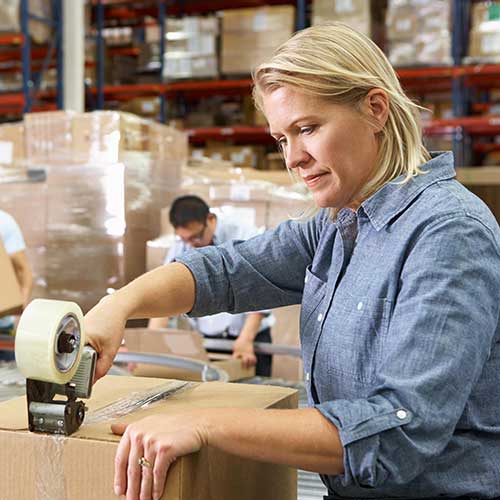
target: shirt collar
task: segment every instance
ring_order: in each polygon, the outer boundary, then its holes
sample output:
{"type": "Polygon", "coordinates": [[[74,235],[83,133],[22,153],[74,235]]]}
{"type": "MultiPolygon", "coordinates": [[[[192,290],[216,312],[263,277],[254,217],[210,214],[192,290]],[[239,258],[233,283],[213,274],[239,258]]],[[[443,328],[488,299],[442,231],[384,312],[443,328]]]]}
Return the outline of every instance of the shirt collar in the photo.
{"type": "Polygon", "coordinates": [[[361,207],[368,217],[375,229],[378,231],[384,227],[389,221],[405,209],[419,194],[432,185],[440,181],[454,178],[456,174],[453,164],[453,152],[432,152],[430,160],[419,168],[425,173],[417,175],[410,180],[401,184],[405,177],[403,174],[385,185],[373,195],[362,203],[361,207]]]}

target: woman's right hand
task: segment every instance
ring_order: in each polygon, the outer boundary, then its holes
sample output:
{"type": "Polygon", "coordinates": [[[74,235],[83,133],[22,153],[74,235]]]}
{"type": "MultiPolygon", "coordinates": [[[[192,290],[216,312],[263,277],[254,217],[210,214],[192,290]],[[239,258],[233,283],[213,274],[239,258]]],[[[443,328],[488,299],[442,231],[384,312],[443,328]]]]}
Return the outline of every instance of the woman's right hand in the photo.
{"type": "Polygon", "coordinates": [[[128,319],[121,308],[113,301],[113,296],[106,296],[84,316],[84,329],[87,342],[95,349],[98,355],[95,378],[94,382],[104,376],[108,371],[112,365],[117,352],[122,342],[126,321],[128,319]]]}

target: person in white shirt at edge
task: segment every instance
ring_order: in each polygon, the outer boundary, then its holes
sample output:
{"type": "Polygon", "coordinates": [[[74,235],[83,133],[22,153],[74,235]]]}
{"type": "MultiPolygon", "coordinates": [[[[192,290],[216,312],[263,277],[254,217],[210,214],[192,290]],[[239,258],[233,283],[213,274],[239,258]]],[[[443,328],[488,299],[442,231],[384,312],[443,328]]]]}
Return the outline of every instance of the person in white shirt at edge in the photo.
{"type": "MultiPolygon", "coordinates": [[[[14,218],[9,214],[4,211],[0,210],[0,238],[11,260],[18,282],[20,286],[23,299],[23,305],[26,306],[29,300],[32,289],[32,274],[25,250],[26,246],[20,229],[14,218]]],[[[14,334],[16,320],[15,316],[0,317],[0,333],[14,334]]],[[[14,351],[0,351],[0,361],[10,361],[14,360],[14,351]]]]}
{"type": "MultiPolygon", "coordinates": [[[[177,236],[177,240],[170,250],[165,260],[164,265],[170,263],[189,249],[221,244],[231,240],[246,240],[258,234],[258,229],[254,226],[242,224],[224,216],[218,216],[210,211],[209,207],[203,199],[193,195],[178,197],[172,204],[169,214],[169,218],[177,236]]],[[[219,313],[214,315],[197,318],[188,318],[191,325],[206,338],[223,338],[235,340],[233,348],[233,357],[240,358],[245,367],[256,366],[256,374],[262,376],[270,376],[272,367],[272,355],[255,354],[254,342],[271,343],[271,327],[275,320],[269,310],[237,314],[219,313]]],[[[165,328],[168,324],[168,318],[154,318],[149,321],[149,328],[165,328]]]]}

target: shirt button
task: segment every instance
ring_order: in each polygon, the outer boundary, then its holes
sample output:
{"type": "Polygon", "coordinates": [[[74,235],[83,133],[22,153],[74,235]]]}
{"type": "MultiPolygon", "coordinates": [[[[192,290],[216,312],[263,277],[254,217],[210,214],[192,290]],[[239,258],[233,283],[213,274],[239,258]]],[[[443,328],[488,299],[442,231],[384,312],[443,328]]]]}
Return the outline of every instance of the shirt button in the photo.
{"type": "Polygon", "coordinates": [[[306,381],[309,381],[310,379],[310,374],[308,371],[306,374],[306,381]]]}
{"type": "Polygon", "coordinates": [[[398,410],[396,413],[396,417],[401,420],[405,419],[407,416],[407,411],[403,410],[398,410]]]}
{"type": "Polygon", "coordinates": [[[357,305],[357,310],[361,310],[363,307],[363,302],[359,302],[357,305]]]}
{"type": "Polygon", "coordinates": [[[304,281],[306,284],[308,281],[308,276],[305,276],[304,281]]]}
{"type": "Polygon", "coordinates": [[[317,318],[317,321],[320,322],[323,318],[323,314],[321,313],[320,313],[317,318]]]}

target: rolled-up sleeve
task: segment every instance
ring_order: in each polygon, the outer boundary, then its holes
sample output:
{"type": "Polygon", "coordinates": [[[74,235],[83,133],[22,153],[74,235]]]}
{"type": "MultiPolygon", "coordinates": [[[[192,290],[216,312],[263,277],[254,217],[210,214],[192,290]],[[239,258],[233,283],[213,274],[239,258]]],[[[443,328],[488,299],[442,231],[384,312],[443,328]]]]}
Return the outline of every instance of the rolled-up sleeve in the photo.
{"type": "Polygon", "coordinates": [[[320,214],[304,222],[294,221],[286,221],[274,229],[245,241],[234,240],[219,246],[207,247],[186,252],[176,260],[188,267],[194,277],[196,285],[196,296],[194,306],[189,316],[203,316],[220,312],[236,313],[262,310],[300,303],[302,298],[305,270],[312,260],[321,231],[321,225],[324,221],[324,215],[320,214]]]}
{"type": "Polygon", "coordinates": [[[464,214],[453,214],[436,219],[411,241],[401,269],[396,297],[382,344],[376,375],[367,398],[348,400],[344,399],[322,402],[315,407],[338,428],[344,451],[344,473],[340,478],[342,485],[372,488],[410,483],[448,446],[457,427],[466,416],[467,402],[489,356],[499,317],[500,254],[496,238],[482,222],[464,214]]]}

